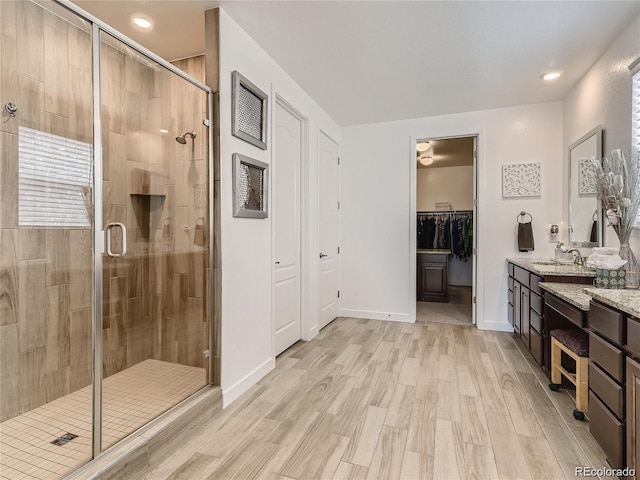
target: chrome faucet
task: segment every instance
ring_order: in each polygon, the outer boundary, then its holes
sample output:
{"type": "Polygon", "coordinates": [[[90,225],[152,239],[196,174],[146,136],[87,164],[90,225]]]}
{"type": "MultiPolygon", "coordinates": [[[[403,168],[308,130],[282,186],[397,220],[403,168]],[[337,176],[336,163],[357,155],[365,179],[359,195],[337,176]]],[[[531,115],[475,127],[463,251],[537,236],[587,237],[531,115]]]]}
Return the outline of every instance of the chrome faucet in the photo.
{"type": "Polygon", "coordinates": [[[579,250],[574,248],[575,249],[571,249],[567,250],[567,253],[575,253],[574,258],[574,264],[584,266],[584,262],[586,258],[582,256],[579,250]]]}

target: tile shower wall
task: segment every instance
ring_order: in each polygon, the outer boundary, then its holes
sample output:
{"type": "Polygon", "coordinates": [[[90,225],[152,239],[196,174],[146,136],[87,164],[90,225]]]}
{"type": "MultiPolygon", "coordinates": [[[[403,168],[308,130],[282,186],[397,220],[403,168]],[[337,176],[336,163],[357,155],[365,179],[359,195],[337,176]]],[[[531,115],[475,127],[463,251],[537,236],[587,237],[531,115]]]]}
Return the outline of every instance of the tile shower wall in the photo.
{"type": "MultiPolygon", "coordinates": [[[[105,377],[150,358],[202,367],[206,338],[207,246],[193,245],[197,218],[207,218],[207,166],[205,158],[206,133],[201,123],[206,109],[206,95],[160,68],[143,64],[126,50],[106,46],[103,51],[104,222],[121,221],[129,226],[128,255],[120,260],[105,257],[103,321],[104,371],[105,377]],[[193,145],[178,145],[175,136],[194,129],[198,135],[193,145]],[[159,188],[158,195],[135,196],[147,187],[159,188]],[[163,236],[163,225],[171,225],[171,235],[163,236]],[[204,189],[204,201],[193,193],[204,189]],[[162,135],[159,128],[167,128],[170,133],[162,135]]],[[[18,125],[90,143],[92,139],[91,44],[87,33],[30,2],[0,1],[0,103],[14,102],[20,109],[13,119],[3,111],[0,123],[0,364],[0,422],[91,384],[92,230],[86,229],[18,227],[18,125]]],[[[186,61],[184,65],[194,69],[190,74],[202,77],[203,59],[186,61]]]]}
{"type": "Polygon", "coordinates": [[[14,102],[19,110],[14,118],[4,112],[0,118],[0,148],[2,161],[0,165],[0,421],[13,417],[89,384],[91,379],[91,280],[92,246],[90,229],[20,227],[18,217],[18,127],[22,126],[86,142],[92,142],[91,99],[91,43],[87,33],[30,2],[0,1],[0,103],[14,102]]]}
{"type": "MultiPolygon", "coordinates": [[[[122,259],[105,257],[103,276],[103,327],[104,375],[108,376],[149,358],[199,367],[209,366],[202,356],[207,344],[206,300],[208,248],[196,244],[196,229],[207,228],[208,194],[206,151],[207,133],[201,122],[206,117],[206,94],[162,68],[146,65],[128,48],[111,46],[112,42],[103,45],[103,93],[104,223],[121,222],[128,226],[128,254],[122,259]],[[187,145],[179,144],[174,138],[188,131],[196,131],[196,139],[187,138],[187,145]]],[[[178,66],[197,78],[203,78],[204,60],[200,58],[181,61],[178,66]]]]}

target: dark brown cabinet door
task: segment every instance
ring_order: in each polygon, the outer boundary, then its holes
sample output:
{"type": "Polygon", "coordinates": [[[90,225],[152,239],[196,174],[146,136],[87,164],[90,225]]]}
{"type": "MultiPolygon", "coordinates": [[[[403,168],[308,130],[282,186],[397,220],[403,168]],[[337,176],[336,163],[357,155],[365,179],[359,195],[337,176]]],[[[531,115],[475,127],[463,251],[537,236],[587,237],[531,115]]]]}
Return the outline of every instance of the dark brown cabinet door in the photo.
{"type": "Polygon", "coordinates": [[[447,264],[442,264],[424,263],[420,265],[421,269],[421,280],[419,298],[425,301],[446,301],[448,294],[447,264]]]}
{"type": "Polygon", "coordinates": [[[637,474],[633,477],[627,477],[630,479],[636,479],[640,478],[638,471],[640,467],[640,367],[640,363],[630,358],[627,358],[626,365],[626,385],[627,399],[626,403],[627,407],[626,411],[627,441],[627,465],[630,469],[634,469],[637,474]]]}
{"type": "Polygon", "coordinates": [[[518,282],[514,282],[514,320],[513,324],[514,330],[517,335],[520,335],[521,329],[521,305],[522,301],[521,292],[522,287],[518,282]]]}
{"type": "Polygon", "coordinates": [[[521,339],[525,346],[530,350],[530,334],[529,330],[530,324],[530,290],[522,285],[521,290],[521,325],[520,323],[521,331],[521,339]]]}

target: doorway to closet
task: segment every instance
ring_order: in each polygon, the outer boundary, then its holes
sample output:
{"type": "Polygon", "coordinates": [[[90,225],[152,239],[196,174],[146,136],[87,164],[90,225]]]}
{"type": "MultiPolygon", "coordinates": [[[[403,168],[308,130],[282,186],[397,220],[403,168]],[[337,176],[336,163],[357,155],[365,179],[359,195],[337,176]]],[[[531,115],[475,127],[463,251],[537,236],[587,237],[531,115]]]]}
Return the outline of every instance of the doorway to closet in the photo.
{"type": "Polygon", "coordinates": [[[476,197],[476,136],[449,138],[419,139],[416,144],[416,302],[416,321],[470,325],[475,325],[474,301],[475,297],[475,261],[476,243],[474,233],[476,229],[475,201],[476,197]]]}

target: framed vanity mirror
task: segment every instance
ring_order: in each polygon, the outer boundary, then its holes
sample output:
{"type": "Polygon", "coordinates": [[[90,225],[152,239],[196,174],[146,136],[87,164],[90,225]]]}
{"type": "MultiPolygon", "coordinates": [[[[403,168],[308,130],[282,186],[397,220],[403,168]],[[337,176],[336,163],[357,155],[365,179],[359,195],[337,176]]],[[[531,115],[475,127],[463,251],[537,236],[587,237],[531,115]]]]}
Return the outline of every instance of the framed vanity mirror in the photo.
{"type": "Polygon", "coordinates": [[[594,170],[589,158],[602,159],[602,126],[598,126],[573,143],[569,148],[569,217],[568,221],[569,245],[575,247],[588,247],[601,246],[603,237],[601,203],[598,199],[596,194],[595,175],[594,170]]]}

